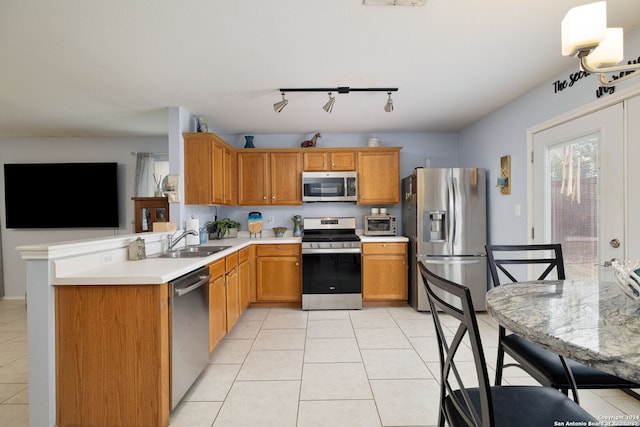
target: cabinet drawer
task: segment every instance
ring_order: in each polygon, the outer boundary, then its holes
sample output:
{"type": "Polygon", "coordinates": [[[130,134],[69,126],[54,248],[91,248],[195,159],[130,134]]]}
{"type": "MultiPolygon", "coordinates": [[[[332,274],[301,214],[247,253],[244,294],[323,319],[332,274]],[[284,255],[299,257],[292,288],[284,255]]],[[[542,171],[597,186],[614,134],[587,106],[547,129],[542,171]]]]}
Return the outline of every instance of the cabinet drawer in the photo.
{"type": "Polygon", "coordinates": [[[225,274],[225,259],[219,259],[209,264],[209,267],[211,278],[214,279],[221,276],[225,274]]]}
{"type": "Polygon", "coordinates": [[[257,245],[257,256],[276,256],[291,255],[296,256],[300,254],[300,244],[268,244],[264,245],[257,245]]]}
{"type": "Polygon", "coordinates": [[[225,265],[227,273],[229,271],[238,265],[238,252],[236,252],[232,254],[225,257],[225,265]]]}
{"type": "Polygon", "coordinates": [[[363,255],[370,254],[406,254],[406,243],[400,242],[379,242],[377,243],[363,243],[362,247],[362,251],[363,255]]]}
{"type": "Polygon", "coordinates": [[[249,249],[247,246],[246,248],[240,249],[238,252],[238,257],[239,257],[238,261],[240,264],[246,261],[248,261],[249,257],[249,249]]]}

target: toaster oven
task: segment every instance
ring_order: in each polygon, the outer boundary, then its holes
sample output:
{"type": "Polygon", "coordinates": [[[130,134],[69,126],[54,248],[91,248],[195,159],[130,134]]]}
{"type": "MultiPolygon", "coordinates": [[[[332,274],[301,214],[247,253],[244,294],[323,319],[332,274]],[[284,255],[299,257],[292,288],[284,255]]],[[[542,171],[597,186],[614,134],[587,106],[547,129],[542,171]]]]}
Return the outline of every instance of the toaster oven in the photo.
{"type": "Polygon", "coordinates": [[[364,234],[374,236],[393,236],[397,235],[397,217],[392,215],[379,214],[381,215],[364,215],[364,234]]]}

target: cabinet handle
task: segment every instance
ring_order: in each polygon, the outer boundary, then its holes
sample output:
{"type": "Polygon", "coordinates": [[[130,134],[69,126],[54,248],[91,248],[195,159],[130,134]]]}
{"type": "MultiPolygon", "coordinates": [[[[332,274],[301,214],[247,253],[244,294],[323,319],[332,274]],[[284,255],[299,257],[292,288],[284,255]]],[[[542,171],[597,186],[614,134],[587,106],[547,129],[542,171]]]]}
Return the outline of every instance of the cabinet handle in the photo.
{"type": "Polygon", "coordinates": [[[294,265],[299,266],[299,262],[295,262],[297,263],[294,265]]]}
{"type": "Polygon", "coordinates": [[[275,200],[276,198],[276,196],[272,196],[272,199],[275,200]]]}
{"type": "Polygon", "coordinates": [[[268,198],[265,196],[264,195],[263,200],[266,200],[268,198]]]}

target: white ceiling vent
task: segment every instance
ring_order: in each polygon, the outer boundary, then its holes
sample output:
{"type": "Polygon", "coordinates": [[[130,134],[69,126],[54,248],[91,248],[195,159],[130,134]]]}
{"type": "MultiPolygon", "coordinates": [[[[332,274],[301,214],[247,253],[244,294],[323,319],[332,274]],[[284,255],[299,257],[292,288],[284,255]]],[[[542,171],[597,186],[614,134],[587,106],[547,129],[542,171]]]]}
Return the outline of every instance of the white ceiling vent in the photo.
{"type": "Polygon", "coordinates": [[[424,6],[427,0],[363,0],[363,5],[380,6],[424,6]]]}

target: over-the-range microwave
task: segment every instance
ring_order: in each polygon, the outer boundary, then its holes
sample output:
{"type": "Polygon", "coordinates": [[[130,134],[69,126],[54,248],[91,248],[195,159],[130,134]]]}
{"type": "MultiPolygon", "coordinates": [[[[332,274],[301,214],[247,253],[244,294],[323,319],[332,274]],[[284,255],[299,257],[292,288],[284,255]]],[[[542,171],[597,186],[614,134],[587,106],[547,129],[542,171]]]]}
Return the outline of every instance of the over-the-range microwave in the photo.
{"type": "Polygon", "coordinates": [[[354,171],[342,171],[340,172],[302,172],[302,193],[303,202],[357,202],[357,173],[354,171]]]}

